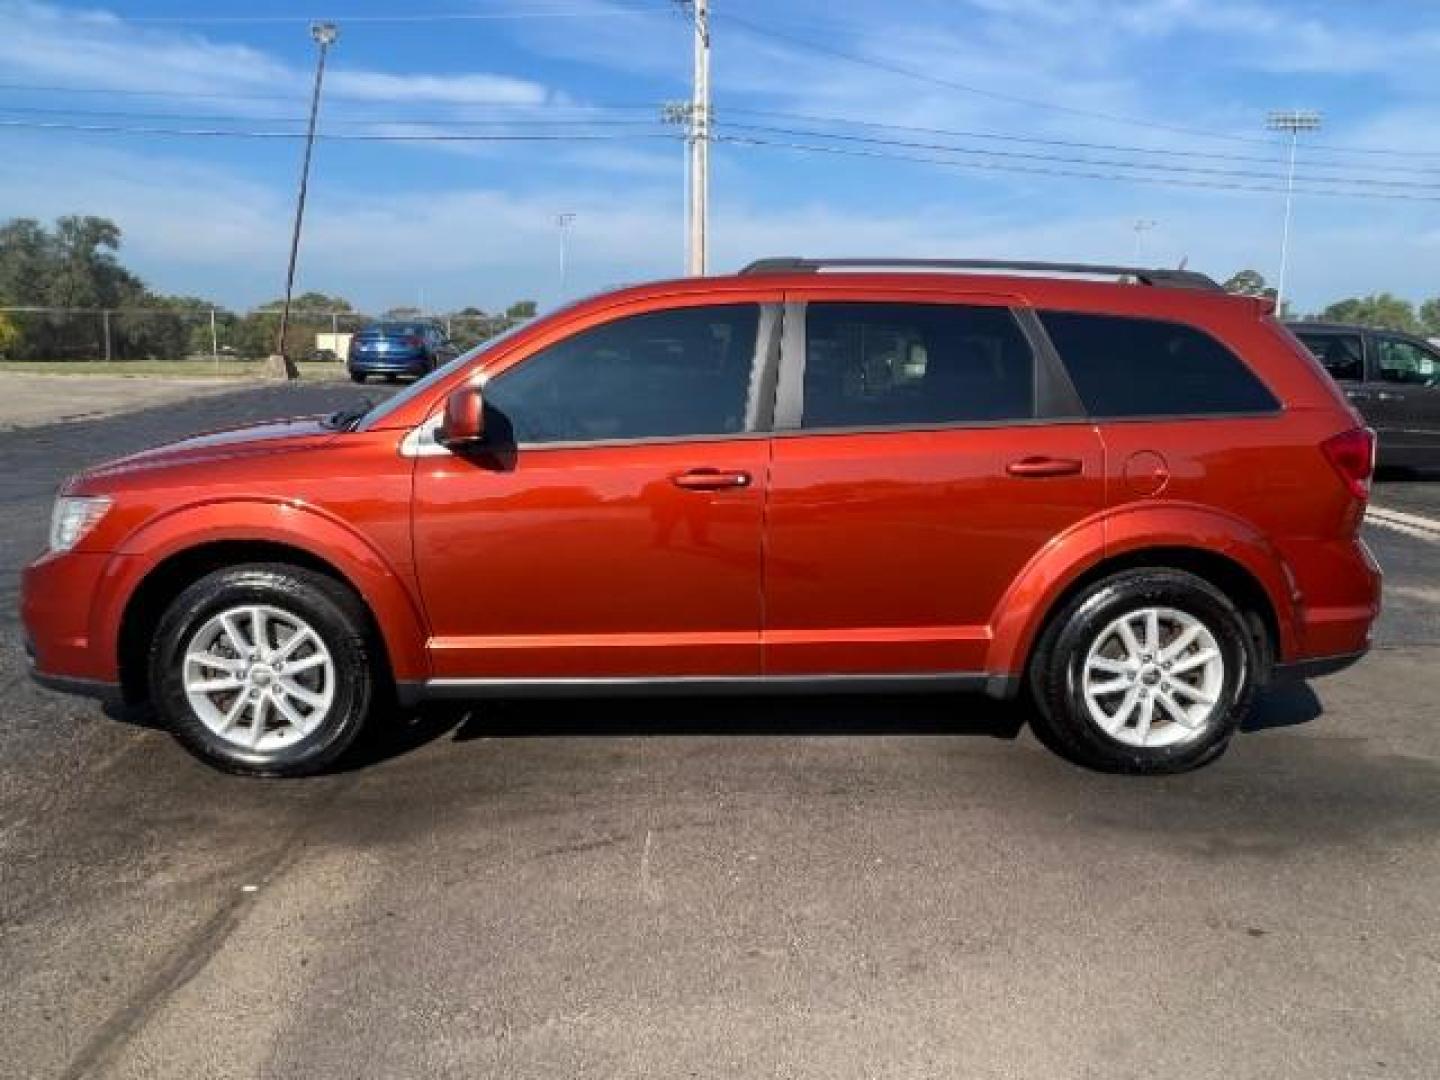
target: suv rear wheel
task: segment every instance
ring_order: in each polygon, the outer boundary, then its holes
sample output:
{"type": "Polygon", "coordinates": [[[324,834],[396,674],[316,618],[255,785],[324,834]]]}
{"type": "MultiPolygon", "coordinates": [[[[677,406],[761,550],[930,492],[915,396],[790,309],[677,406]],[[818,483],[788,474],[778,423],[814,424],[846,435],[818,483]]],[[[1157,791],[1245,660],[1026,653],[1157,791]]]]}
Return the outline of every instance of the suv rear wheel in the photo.
{"type": "Polygon", "coordinates": [[[1095,584],[1070,601],[1050,623],[1040,641],[1031,670],[1032,689],[1038,708],[1035,727],[1044,742],[1074,761],[1107,771],[1142,773],[1178,773],[1207,763],[1221,754],[1252,702],[1259,657],[1245,619],[1230,599],[1204,579],[1182,571],[1149,569],[1122,572],[1095,584]]]}
{"type": "Polygon", "coordinates": [[[340,583],[310,570],[281,564],[255,564],[219,570],[193,583],[173,601],[162,618],[153,641],[150,662],[152,695],[158,710],[182,745],[206,762],[234,772],[275,776],[303,775],[324,769],[349,747],[362,728],[373,693],[373,678],[365,631],[366,617],[358,599],[340,583]]]}

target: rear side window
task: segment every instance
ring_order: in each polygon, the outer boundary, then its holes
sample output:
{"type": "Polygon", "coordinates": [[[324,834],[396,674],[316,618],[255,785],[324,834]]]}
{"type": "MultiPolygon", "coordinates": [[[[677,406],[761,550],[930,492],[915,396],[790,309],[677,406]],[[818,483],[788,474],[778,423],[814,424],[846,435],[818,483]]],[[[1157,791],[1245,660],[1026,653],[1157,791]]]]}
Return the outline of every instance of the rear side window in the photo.
{"type": "Polygon", "coordinates": [[[1258,413],[1278,410],[1278,401],[1237,356],[1210,335],[1180,323],[1158,320],[1063,312],[1044,312],[1039,315],[1091,416],[1108,417],[1258,413]]]}
{"type": "Polygon", "coordinates": [[[1034,364],[1032,350],[1008,308],[932,304],[812,303],[807,306],[803,428],[901,426],[1024,419],[1034,416],[1034,364]]]}
{"type": "Polygon", "coordinates": [[[1333,378],[1340,380],[1362,381],[1364,377],[1363,352],[1360,334],[1297,332],[1296,336],[1322,364],[1333,378]]]}

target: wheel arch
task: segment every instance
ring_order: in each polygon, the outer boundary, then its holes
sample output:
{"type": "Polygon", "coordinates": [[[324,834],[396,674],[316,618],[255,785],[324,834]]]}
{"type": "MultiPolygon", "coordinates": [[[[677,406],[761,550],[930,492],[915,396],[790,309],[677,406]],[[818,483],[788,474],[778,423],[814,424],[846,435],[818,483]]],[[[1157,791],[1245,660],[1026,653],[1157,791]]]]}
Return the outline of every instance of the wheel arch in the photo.
{"type": "Polygon", "coordinates": [[[111,618],[101,616],[100,625],[112,628],[113,638],[107,651],[113,656],[125,701],[139,703],[148,697],[148,651],[155,627],[168,604],[188,585],[219,568],[250,563],[282,563],[312,570],[340,583],[355,594],[366,613],[381,660],[381,678],[400,680],[423,678],[427,671],[425,655],[426,633],[410,592],[399,578],[372,558],[362,561],[330,545],[319,550],[326,528],[317,521],[310,530],[309,543],[248,528],[236,535],[168,542],[147,554],[115,559],[118,568],[106,583],[113,597],[97,605],[97,610],[117,613],[111,618]]]}
{"type": "Polygon", "coordinates": [[[1278,552],[1257,532],[1227,516],[1202,511],[1186,512],[1170,518],[1163,529],[1149,529],[1140,514],[1102,522],[1105,539],[1075,555],[1076,545],[1066,545],[1029,566],[1009,593],[1016,603],[1003,603],[993,628],[989,670],[1010,676],[1010,687],[1018,687],[1045,628],[1072,598],[1096,582],[1116,573],[1139,568],[1174,569],[1192,573],[1219,589],[1242,611],[1261,650],[1264,670],[1293,653],[1295,642],[1294,581],[1278,552]]]}

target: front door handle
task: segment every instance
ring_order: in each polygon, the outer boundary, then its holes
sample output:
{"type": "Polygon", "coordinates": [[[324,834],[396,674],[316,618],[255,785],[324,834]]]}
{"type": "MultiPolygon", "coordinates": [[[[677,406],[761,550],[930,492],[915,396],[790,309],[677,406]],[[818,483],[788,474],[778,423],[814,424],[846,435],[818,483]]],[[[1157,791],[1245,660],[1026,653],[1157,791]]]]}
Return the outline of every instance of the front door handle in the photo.
{"type": "Polygon", "coordinates": [[[1401,401],[1405,400],[1405,394],[1385,391],[1380,391],[1377,396],[1380,401],[1401,401]]]}
{"type": "Polygon", "coordinates": [[[1345,395],[1349,400],[1356,401],[1366,401],[1371,400],[1372,395],[1368,392],[1357,390],[1350,390],[1346,389],[1345,395]]]}
{"type": "Polygon", "coordinates": [[[673,483],[684,490],[701,491],[712,491],[748,487],[751,482],[751,474],[743,471],[728,471],[711,468],[696,468],[670,477],[673,483]]]}
{"type": "Polygon", "coordinates": [[[1078,475],[1082,470],[1082,462],[1076,459],[1042,457],[1036,456],[1009,463],[1006,470],[1009,475],[1024,478],[1039,478],[1078,475]]]}

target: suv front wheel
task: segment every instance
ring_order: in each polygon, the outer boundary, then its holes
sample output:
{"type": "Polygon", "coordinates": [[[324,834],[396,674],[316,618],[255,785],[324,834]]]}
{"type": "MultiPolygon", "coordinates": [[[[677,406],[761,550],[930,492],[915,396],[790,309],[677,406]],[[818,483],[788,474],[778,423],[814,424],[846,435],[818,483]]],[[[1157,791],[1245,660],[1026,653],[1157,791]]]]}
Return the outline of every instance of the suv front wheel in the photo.
{"type": "Polygon", "coordinates": [[[1038,710],[1034,725],[1042,740],[1072,760],[1101,770],[1137,773],[1175,773],[1204,765],[1220,755],[1251,705],[1259,656],[1243,615],[1223,592],[1196,575],[1174,570],[1146,569],[1123,572],[1099,581],[1071,600],[1052,620],[1041,639],[1031,669],[1031,686],[1038,710]]]}
{"type": "Polygon", "coordinates": [[[374,691],[364,609],[354,594],[336,580],[303,568],[280,564],[253,564],[218,570],[193,583],[172,602],[159,623],[150,654],[150,683],[156,707],[180,742],[199,758],[228,771],[271,776],[295,776],[318,772],[339,757],[353,742],[363,726],[374,691]]]}

